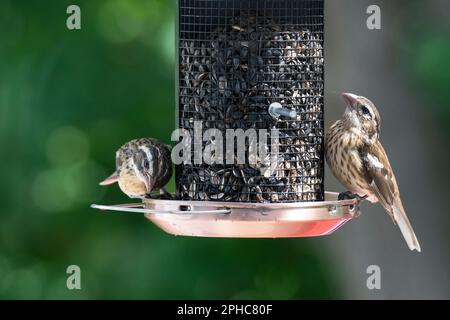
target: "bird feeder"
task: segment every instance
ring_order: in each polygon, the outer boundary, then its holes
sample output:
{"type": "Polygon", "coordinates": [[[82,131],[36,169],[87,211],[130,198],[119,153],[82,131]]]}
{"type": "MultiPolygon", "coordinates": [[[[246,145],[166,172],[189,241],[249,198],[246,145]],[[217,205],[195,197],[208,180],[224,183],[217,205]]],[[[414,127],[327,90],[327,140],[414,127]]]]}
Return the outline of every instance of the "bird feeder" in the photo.
{"type": "Polygon", "coordinates": [[[180,235],[226,237],[295,237],[324,235],[332,232],[358,213],[358,204],[356,200],[337,201],[337,194],[324,192],[324,0],[177,0],[177,126],[192,137],[187,143],[190,160],[176,165],[176,200],[144,199],[143,205],[107,206],[96,206],[101,209],[140,212],[168,233],[180,235]],[[263,154],[250,155],[255,137],[251,132],[257,132],[256,138],[270,140],[263,154]],[[212,149],[213,161],[203,161],[204,151],[212,149]],[[245,161],[241,162],[225,160],[236,160],[238,152],[243,152],[245,161]],[[237,132],[247,133],[239,146],[237,132]],[[218,139],[207,134],[212,129],[223,138],[218,139]],[[231,142],[227,140],[230,131],[235,133],[231,142]],[[274,144],[272,133],[277,133],[274,144]]]}

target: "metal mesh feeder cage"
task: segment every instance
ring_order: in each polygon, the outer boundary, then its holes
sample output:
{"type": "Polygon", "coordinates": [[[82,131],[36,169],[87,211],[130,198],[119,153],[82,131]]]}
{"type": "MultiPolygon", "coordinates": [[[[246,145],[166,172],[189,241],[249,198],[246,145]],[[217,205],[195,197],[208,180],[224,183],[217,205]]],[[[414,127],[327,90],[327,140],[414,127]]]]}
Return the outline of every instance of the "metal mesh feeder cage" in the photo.
{"type": "Polygon", "coordinates": [[[355,199],[339,201],[338,194],[324,191],[324,125],[323,121],[324,103],[324,35],[323,0],[177,0],[177,125],[190,139],[182,139],[184,161],[176,166],[176,192],[173,199],[144,198],[143,203],[111,206],[92,206],[99,209],[142,213],[164,231],[176,235],[214,237],[269,238],[319,236],[329,234],[359,214],[359,202],[355,199]],[[237,132],[244,133],[244,139],[239,140],[237,132]],[[213,137],[208,134],[212,128],[217,135],[213,137]],[[229,132],[233,133],[231,141],[227,137],[229,132]],[[255,139],[258,152],[254,155],[255,139]],[[204,157],[205,153],[211,156],[207,161],[204,157]]]}
{"type": "Polygon", "coordinates": [[[235,202],[279,202],[324,201],[323,119],[324,71],[323,36],[323,0],[211,0],[207,1],[189,0],[179,0],[178,5],[178,126],[195,136],[195,127],[204,134],[210,129],[219,130],[224,138],[220,141],[223,152],[235,152],[234,164],[226,164],[224,157],[216,156],[217,163],[207,164],[199,158],[198,150],[206,150],[216,141],[205,139],[191,139],[191,163],[185,163],[177,166],[177,188],[181,199],[235,202]],[[252,132],[256,132],[260,144],[263,137],[268,141],[266,155],[257,155],[258,159],[251,159],[252,132]],[[227,131],[240,129],[248,134],[240,147],[237,138],[233,150],[227,149],[227,131]],[[245,163],[238,162],[236,154],[241,149],[246,151],[245,163]],[[273,130],[277,130],[276,150],[272,147],[273,130]]]}

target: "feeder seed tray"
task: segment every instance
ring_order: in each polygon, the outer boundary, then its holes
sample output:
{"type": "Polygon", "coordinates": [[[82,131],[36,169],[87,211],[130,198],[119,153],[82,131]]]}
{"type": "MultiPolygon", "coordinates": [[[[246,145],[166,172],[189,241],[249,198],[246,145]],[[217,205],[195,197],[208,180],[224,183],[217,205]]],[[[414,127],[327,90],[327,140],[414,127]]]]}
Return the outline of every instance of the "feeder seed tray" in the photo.
{"type": "Polygon", "coordinates": [[[175,235],[204,237],[243,238],[281,238],[321,236],[331,234],[352,218],[359,216],[359,204],[357,199],[337,201],[337,193],[325,192],[325,201],[321,202],[278,203],[247,203],[190,201],[178,200],[144,199],[142,204],[134,204],[110,206],[96,205],[91,206],[96,209],[128,212],[143,213],[145,217],[167,233],[175,235]]]}
{"type": "MultiPolygon", "coordinates": [[[[266,129],[279,131],[279,150],[267,150],[277,155],[275,170],[264,170],[266,159],[262,158],[256,166],[249,163],[231,164],[184,163],[176,165],[176,179],[177,192],[173,200],[144,198],[143,203],[111,206],[93,205],[96,209],[141,213],[165,232],[175,235],[206,237],[251,238],[279,238],[321,236],[332,233],[349,220],[359,215],[359,201],[355,199],[339,201],[337,193],[324,192],[323,116],[324,102],[324,0],[177,0],[177,127],[193,134],[196,123],[201,122],[204,130],[215,129],[223,133],[227,130],[266,129]]],[[[190,142],[192,159],[196,159],[195,139],[190,142]]],[[[201,139],[199,144],[203,150],[214,142],[201,139]]],[[[244,149],[249,150],[250,143],[246,140],[244,149]]]]}

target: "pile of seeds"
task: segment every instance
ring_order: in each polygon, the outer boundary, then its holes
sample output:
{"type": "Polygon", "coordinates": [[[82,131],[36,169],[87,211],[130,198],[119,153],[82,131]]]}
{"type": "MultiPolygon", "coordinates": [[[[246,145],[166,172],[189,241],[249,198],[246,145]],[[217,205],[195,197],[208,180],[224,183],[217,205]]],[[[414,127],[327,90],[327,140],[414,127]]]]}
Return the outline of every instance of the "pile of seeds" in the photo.
{"type": "MultiPolygon", "coordinates": [[[[319,201],[324,199],[323,182],[323,103],[324,63],[322,43],[322,33],[314,33],[299,26],[287,23],[276,24],[273,19],[253,16],[243,16],[232,19],[227,27],[218,28],[202,40],[180,39],[179,108],[179,127],[187,130],[193,135],[194,121],[202,121],[203,131],[213,127],[222,131],[225,138],[225,129],[268,129],[279,129],[278,155],[275,166],[268,170],[267,165],[271,159],[259,159],[258,164],[227,165],[223,164],[185,164],[177,166],[177,188],[180,199],[246,202],[274,202],[319,201]],[[275,119],[268,112],[268,106],[277,101],[286,108],[297,112],[296,119],[281,118],[275,119]]],[[[214,141],[205,141],[203,148],[214,141]]]]}

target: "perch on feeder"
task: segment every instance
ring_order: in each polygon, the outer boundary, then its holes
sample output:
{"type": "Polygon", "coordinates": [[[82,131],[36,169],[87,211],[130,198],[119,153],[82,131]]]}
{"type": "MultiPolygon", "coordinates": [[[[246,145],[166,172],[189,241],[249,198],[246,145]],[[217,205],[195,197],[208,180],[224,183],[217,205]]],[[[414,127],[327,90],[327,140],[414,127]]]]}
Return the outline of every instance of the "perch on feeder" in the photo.
{"type": "MultiPolygon", "coordinates": [[[[244,163],[182,163],[176,165],[176,200],[153,199],[147,198],[140,205],[94,206],[101,209],[146,213],[146,217],[167,232],[179,235],[225,237],[297,237],[329,234],[358,214],[358,200],[338,201],[337,194],[324,192],[324,52],[323,47],[324,33],[323,0],[211,0],[207,1],[179,0],[177,4],[177,127],[194,136],[195,124],[201,122],[203,130],[215,129],[224,134],[228,130],[276,130],[279,134],[276,148],[269,146],[268,153],[278,159],[270,171],[263,170],[262,165],[248,162],[250,139],[243,140],[248,161],[244,163]]],[[[200,139],[202,150],[218,141],[200,139]]],[[[195,161],[195,140],[190,140],[192,157],[195,161]]],[[[234,155],[240,150],[233,143],[234,155]]]]}

